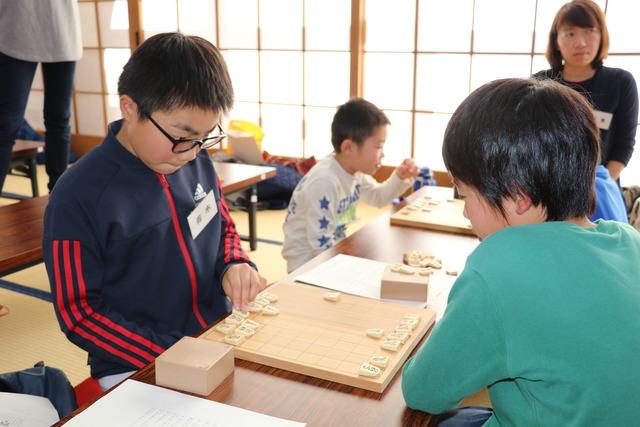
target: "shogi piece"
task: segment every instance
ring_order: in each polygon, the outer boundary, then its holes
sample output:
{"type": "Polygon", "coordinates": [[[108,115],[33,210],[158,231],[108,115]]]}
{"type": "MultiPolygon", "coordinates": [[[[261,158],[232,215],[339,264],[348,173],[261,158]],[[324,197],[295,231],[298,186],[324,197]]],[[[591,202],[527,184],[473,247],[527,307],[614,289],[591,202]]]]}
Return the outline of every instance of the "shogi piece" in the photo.
{"type": "Polygon", "coordinates": [[[232,346],[218,342],[190,337],[184,337],[176,343],[157,358],[155,370],[156,374],[156,384],[200,395],[207,396],[234,370],[234,352],[232,346]]]}
{"type": "Polygon", "coordinates": [[[392,299],[418,301],[427,301],[429,276],[421,275],[416,272],[412,274],[408,274],[400,272],[392,271],[393,266],[387,265],[383,274],[381,281],[381,298],[392,299]]]}

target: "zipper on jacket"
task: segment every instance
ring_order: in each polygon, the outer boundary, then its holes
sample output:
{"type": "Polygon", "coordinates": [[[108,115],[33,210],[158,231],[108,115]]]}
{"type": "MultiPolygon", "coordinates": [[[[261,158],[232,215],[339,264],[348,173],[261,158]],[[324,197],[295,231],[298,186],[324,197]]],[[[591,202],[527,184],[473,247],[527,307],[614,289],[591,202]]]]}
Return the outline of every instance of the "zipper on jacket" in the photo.
{"type": "Polygon", "coordinates": [[[187,268],[190,280],[192,292],[192,309],[201,327],[205,328],[207,325],[201,313],[197,304],[197,280],[194,266],[184,238],[171,192],[169,184],[165,176],[161,174],[156,174],[157,177],[164,191],[168,201],[170,209],[173,226],[175,231],[179,246],[181,252],[187,268]]]}

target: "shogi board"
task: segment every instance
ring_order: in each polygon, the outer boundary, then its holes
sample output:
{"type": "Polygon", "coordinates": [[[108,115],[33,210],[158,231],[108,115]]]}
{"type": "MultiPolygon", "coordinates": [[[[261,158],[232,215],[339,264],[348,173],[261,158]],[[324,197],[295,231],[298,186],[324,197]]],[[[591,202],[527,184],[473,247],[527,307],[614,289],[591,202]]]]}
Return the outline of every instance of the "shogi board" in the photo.
{"type": "MultiPolygon", "coordinates": [[[[410,354],[435,321],[435,310],[405,306],[342,293],[338,302],[324,301],[323,296],[327,289],[301,284],[288,284],[280,283],[269,287],[268,292],[278,295],[278,301],[272,304],[281,311],[274,317],[251,312],[249,318],[263,325],[256,333],[234,349],[235,357],[257,363],[381,393],[400,369],[410,354]],[[377,339],[367,336],[366,331],[371,328],[384,328],[387,334],[409,313],[421,314],[420,324],[412,331],[410,338],[395,352],[385,350],[380,347],[383,338],[377,339]],[[358,375],[360,365],[374,355],[389,355],[389,364],[376,379],[358,375]]],[[[212,328],[202,338],[223,342],[224,335],[212,328]]]]}
{"type": "Polygon", "coordinates": [[[463,214],[464,204],[463,200],[453,199],[451,190],[445,192],[437,187],[432,187],[433,191],[429,191],[426,196],[420,198],[405,206],[391,216],[391,224],[405,226],[451,232],[463,234],[474,235],[469,220],[465,218],[463,214]]]}

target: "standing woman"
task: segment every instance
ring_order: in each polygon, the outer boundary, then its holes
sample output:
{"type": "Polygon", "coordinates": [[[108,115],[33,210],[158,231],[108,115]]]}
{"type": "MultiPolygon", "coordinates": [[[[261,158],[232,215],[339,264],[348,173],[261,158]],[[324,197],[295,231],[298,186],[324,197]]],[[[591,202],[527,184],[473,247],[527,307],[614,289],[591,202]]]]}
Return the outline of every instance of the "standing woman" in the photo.
{"type": "Polygon", "coordinates": [[[82,56],[82,47],[77,0],[0,0],[0,191],[9,169],[14,141],[23,120],[29,94],[37,65],[41,62],[44,88],[45,162],[45,168],[49,178],[48,187],[50,191],[67,166],[70,141],[71,98],[76,61],[82,56]]]}
{"type": "Polygon", "coordinates": [[[609,37],[604,14],[598,5],[590,0],[574,0],[562,6],[555,16],[550,33],[545,55],[552,69],[536,73],[535,77],[552,78],[582,93],[592,103],[601,138],[601,162],[607,169],[613,179],[617,180],[630,159],[634,148],[639,106],[636,83],[632,75],[625,70],[603,66],[603,61],[608,55],[609,37]]]}

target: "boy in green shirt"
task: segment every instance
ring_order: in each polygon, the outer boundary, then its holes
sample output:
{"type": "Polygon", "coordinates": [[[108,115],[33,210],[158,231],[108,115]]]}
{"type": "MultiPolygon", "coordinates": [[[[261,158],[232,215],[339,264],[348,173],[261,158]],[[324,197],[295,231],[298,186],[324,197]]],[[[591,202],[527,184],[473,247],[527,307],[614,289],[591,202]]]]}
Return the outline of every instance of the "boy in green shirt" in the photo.
{"type": "Polygon", "coordinates": [[[472,93],[454,113],[444,137],[443,157],[461,197],[465,200],[465,214],[482,242],[469,257],[464,270],[453,287],[445,314],[426,343],[403,369],[402,388],[408,407],[438,414],[453,408],[461,399],[487,386],[494,410],[475,410],[475,420],[469,421],[466,409],[454,411],[440,425],[596,426],[635,425],[640,418],[640,333],[640,234],[626,224],[600,220],[593,223],[587,219],[595,207],[594,179],[599,157],[598,131],[589,104],[577,93],[554,82],[529,79],[508,79],[491,82],[472,93]]]}

